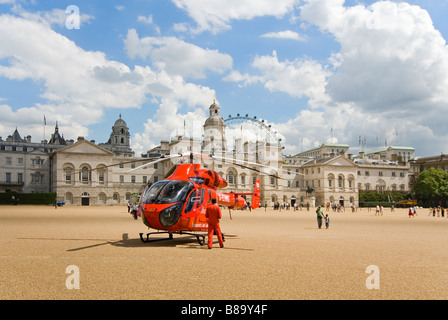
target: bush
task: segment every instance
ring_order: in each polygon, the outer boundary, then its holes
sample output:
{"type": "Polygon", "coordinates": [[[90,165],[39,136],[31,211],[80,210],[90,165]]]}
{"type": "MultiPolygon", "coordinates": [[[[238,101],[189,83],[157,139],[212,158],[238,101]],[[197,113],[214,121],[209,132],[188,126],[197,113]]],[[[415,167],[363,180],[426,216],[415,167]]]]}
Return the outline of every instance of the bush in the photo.
{"type": "Polygon", "coordinates": [[[374,207],[377,205],[381,205],[385,207],[389,207],[393,205],[397,202],[403,200],[409,199],[412,197],[408,193],[400,192],[384,192],[380,193],[375,191],[359,191],[359,207],[374,207]]]}
{"type": "Polygon", "coordinates": [[[4,193],[0,193],[0,204],[13,204],[12,199],[13,195],[16,200],[18,199],[18,204],[24,204],[43,205],[54,204],[56,197],[56,193],[25,193],[9,192],[4,193]]]}

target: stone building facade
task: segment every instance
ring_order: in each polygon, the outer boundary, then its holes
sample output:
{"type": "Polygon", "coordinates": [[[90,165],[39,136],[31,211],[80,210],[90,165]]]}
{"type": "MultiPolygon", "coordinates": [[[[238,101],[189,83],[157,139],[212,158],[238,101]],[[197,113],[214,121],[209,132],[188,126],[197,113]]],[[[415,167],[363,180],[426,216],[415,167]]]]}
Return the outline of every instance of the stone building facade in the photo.
{"type": "Polygon", "coordinates": [[[4,141],[0,139],[0,191],[15,190],[21,192],[56,192],[57,198],[70,205],[123,205],[128,201],[133,201],[146,185],[164,179],[179,161],[189,161],[188,157],[179,157],[156,162],[162,156],[171,156],[193,152],[208,155],[195,159],[202,167],[217,171],[229,184],[222,192],[251,192],[256,179],[261,180],[261,205],[271,206],[275,203],[322,205],[327,203],[358,206],[358,194],[360,190],[393,191],[409,191],[415,165],[411,166],[414,150],[406,147],[391,147],[368,154],[361,152],[355,156],[349,153],[349,146],[344,144],[327,144],[293,155],[283,155],[281,145],[263,140],[251,140],[241,136],[230,142],[226,139],[226,126],[220,114],[220,107],[214,100],[209,109],[209,118],[204,122],[202,139],[196,139],[179,134],[169,140],[162,140],[160,144],[138,158],[130,147],[130,133],[125,121],[120,116],[114,124],[108,142],[97,144],[79,137],[76,142],[61,137],[57,124],[51,140],[40,143],[31,143],[31,137],[21,138],[17,130],[4,141]]]}

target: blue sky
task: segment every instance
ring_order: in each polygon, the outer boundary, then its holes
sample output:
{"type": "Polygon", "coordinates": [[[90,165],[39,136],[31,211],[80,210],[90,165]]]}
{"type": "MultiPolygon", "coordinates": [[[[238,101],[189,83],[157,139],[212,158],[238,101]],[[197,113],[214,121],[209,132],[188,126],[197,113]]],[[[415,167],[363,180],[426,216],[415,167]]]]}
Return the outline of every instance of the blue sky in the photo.
{"type": "Polygon", "coordinates": [[[360,152],[359,137],[368,144],[364,147],[369,151],[388,145],[414,146],[417,157],[447,153],[448,129],[446,111],[448,104],[448,69],[447,24],[448,0],[382,1],[304,0],[186,0],[78,1],[0,0],[0,135],[4,139],[17,128],[22,136],[31,135],[34,143],[43,139],[43,116],[48,120],[45,129],[47,140],[56,122],[65,138],[72,139],[83,136],[98,143],[107,141],[113,124],[120,114],[130,127],[132,147],[139,155],[183,128],[184,122],[191,133],[203,124],[215,95],[224,118],[239,113],[265,119],[278,133],[287,154],[293,154],[329,142],[349,144],[353,153],[360,152]],[[65,10],[75,4],[80,16],[79,28],[69,28],[77,12],[65,10]]]}

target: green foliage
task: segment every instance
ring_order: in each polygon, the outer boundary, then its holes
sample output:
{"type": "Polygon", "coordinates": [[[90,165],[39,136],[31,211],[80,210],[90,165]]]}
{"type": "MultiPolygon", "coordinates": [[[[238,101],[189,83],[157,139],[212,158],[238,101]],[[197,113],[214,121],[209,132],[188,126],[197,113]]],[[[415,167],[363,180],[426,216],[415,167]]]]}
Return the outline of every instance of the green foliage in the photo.
{"type": "Polygon", "coordinates": [[[0,193],[0,204],[12,204],[12,196],[19,200],[19,205],[22,204],[54,204],[56,197],[56,193],[25,193],[9,192],[4,193],[0,193]]]}
{"type": "Polygon", "coordinates": [[[383,192],[383,193],[364,191],[360,191],[359,194],[359,201],[362,202],[394,202],[402,200],[405,200],[409,198],[409,194],[401,192],[383,192]]]}
{"type": "Polygon", "coordinates": [[[374,191],[359,191],[359,207],[373,207],[377,205],[381,205],[385,207],[389,207],[393,205],[397,202],[403,200],[409,199],[412,197],[408,193],[400,192],[381,192],[381,193],[374,191]]]}
{"type": "Polygon", "coordinates": [[[419,175],[417,182],[413,185],[413,191],[417,199],[422,200],[426,202],[436,202],[440,200],[448,197],[448,174],[446,171],[439,169],[431,168],[424,171],[419,175]]]}

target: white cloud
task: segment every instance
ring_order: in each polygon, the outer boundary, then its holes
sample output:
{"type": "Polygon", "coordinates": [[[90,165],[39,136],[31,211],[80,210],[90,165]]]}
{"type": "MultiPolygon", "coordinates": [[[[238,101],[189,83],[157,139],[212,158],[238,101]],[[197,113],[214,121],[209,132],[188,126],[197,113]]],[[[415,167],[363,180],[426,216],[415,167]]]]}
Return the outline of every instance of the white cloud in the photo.
{"type": "Polygon", "coordinates": [[[266,38],[267,38],[288,39],[298,41],[304,41],[307,39],[296,32],[289,30],[284,30],[286,31],[275,32],[271,32],[261,35],[261,37],[266,38]]]}
{"type": "Polygon", "coordinates": [[[138,83],[126,81],[117,81],[119,77],[126,77],[133,73],[127,66],[121,63],[108,60],[103,52],[87,52],[80,48],[73,42],[50,29],[45,24],[4,15],[0,19],[0,28],[2,35],[2,45],[0,49],[0,58],[8,58],[10,62],[0,66],[0,75],[10,79],[21,80],[28,78],[45,83],[45,91],[41,96],[54,104],[71,103],[93,107],[116,107],[125,108],[140,105],[144,97],[144,93],[138,83]],[[117,78],[105,82],[104,73],[98,77],[98,68],[104,68],[109,70],[109,76],[117,78]]]}
{"type": "Polygon", "coordinates": [[[343,1],[320,1],[307,2],[302,9],[302,18],[309,22],[318,25],[324,32],[330,32],[341,45],[340,64],[337,72],[329,80],[327,91],[336,102],[354,102],[365,111],[396,112],[404,109],[414,116],[421,111],[422,106],[439,109],[438,104],[448,102],[448,94],[445,89],[448,84],[448,50],[445,40],[434,26],[428,13],[417,6],[413,6],[406,3],[395,3],[386,1],[378,2],[369,7],[360,5],[348,8],[342,6],[343,1]]]}
{"type": "Polygon", "coordinates": [[[292,61],[287,60],[283,61],[279,61],[275,50],[272,55],[255,57],[252,63],[252,67],[259,71],[259,75],[249,75],[248,73],[242,74],[237,71],[233,71],[222,80],[226,81],[243,82],[245,86],[258,83],[263,84],[265,88],[272,92],[283,92],[288,94],[292,97],[300,98],[305,96],[311,99],[310,105],[313,107],[322,107],[324,102],[328,100],[325,91],[325,86],[327,82],[327,77],[332,74],[319,63],[311,59],[302,59],[298,58],[292,61]]]}
{"type": "MultiPolygon", "coordinates": [[[[48,24],[49,26],[56,25],[60,27],[66,27],[66,21],[69,16],[65,9],[53,9],[50,11],[46,11],[30,12],[25,10],[19,5],[15,5],[11,11],[16,14],[27,20],[48,24]]],[[[90,15],[84,13],[80,13],[80,28],[85,23],[91,23],[89,22],[95,18],[90,15]]]]}
{"type": "Polygon", "coordinates": [[[78,135],[88,136],[88,126],[100,122],[104,116],[105,111],[110,108],[146,108],[148,101],[160,101],[156,117],[148,122],[152,126],[151,131],[142,134],[150,134],[151,139],[138,139],[139,135],[134,139],[137,147],[136,153],[144,152],[151,146],[158,143],[160,139],[166,139],[169,130],[174,130],[183,116],[179,108],[188,108],[187,116],[198,120],[203,114],[216,92],[208,88],[186,82],[181,76],[169,74],[163,70],[155,71],[148,67],[135,66],[133,70],[120,62],[108,60],[104,53],[84,50],[65,37],[52,30],[47,23],[5,15],[0,15],[0,38],[2,42],[0,49],[0,77],[19,81],[30,79],[43,87],[41,97],[43,102],[13,110],[4,98],[0,107],[2,118],[2,125],[0,129],[0,135],[6,136],[12,133],[17,123],[26,123],[28,132],[21,132],[22,135],[31,135],[41,141],[44,114],[49,125],[53,125],[57,120],[61,131],[66,137],[76,139],[78,135]]]}
{"type": "Polygon", "coordinates": [[[146,17],[144,16],[138,16],[137,20],[140,22],[148,24],[152,24],[153,23],[153,19],[152,15],[150,15],[146,17]]]}
{"type": "Polygon", "coordinates": [[[188,12],[189,16],[196,22],[197,27],[192,29],[193,32],[211,31],[213,34],[230,28],[230,22],[233,20],[250,20],[257,17],[272,16],[280,18],[292,11],[294,7],[299,1],[297,0],[280,0],[276,1],[266,0],[217,0],[213,1],[203,0],[172,0],[176,6],[188,12]]]}
{"type": "MultiPolygon", "coordinates": [[[[440,142],[442,137],[446,137],[448,130],[440,115],[444,113],[448,104],[448,48],[445,40],[433,24],[428,12],[415,5],[385,1],[377,2],[368,7],[361,5],[345,8],[343,0],[333,1],[318,0],[306,2],[301,11],[301,18],[307,22],[318,26],[323,32],[331,33],[342,47],[337,56],[336,72],[329,77],[326,89],[329,96],[334,103],[349,103],[354,105],[356,112],[346,120],[348,126],[356,127],[360,132],[369,130],[385,137],[389,142],[413,145],[424,138],[437,144],[443,149],[444,144],[440,142]],[[393,135],[394,130],[401,132],[401,136],[397,137],[393,135]],[[354,114],[363,116],[355,119],[354,114]],[[374,123],[375,114],[379,120],[374,123]],[[362,125],[355,120],[361,120],[362,125]]],[[[428,143],[423,143],[417,152],[429,153],[428,143]]]]}
{"type": "Polygon", "coordinates": [[[309,99],[306,108],[297,106],[298,116],[286,122],[274,124],[285,137],[286,152],[299,152],[298,140],[304,139],[303,149],[331,140],[330,129],[333,128],[333,141],[350,144],[356,150],[359,136],[366,136],[368,147],[383,147],[385,140],[389,144],[420,145],[416,153],[429,154],[434,153],[433,146],[445,147],[448,130],[443,117],[448,103],[448,51],[445,39],[435,28],[428,13],[419,7],[403,3],[380,1],[368,7],[361,5],[346,7],[343,0],[308,0],[301,7],[300,19],[307,24],[317,26],[322,32],[333,36],[340,45],[341,51],[330,53],[327,61],[318,61],[308,58],[297,58],[291,61],[278,59],[275,53],[271,56],[257,56],[252,63],[258,74],[244,74],[234,71],[223,79],[248,85],[259,83],[269,90],[288,93],[291,97],[305,97],[309,99]],[[421,143],[426,140],[435,144],[421,143]]]}
{"type": "Polygon", "coordinates": [[[163,70],[171,74],[175,74],[196,79],[205,77],[208,72],[221,74],[231,68],[234,60],[229,55],[221,53],[217,50],[205,49],[202,48],[174,37],[147,37],[139,38],[135,29],[130,29],[124,42],[127,53],[129,57],[134,58],[139,57],[143,59],[151,58],[152,62],[159,70],[163,70]]]}

